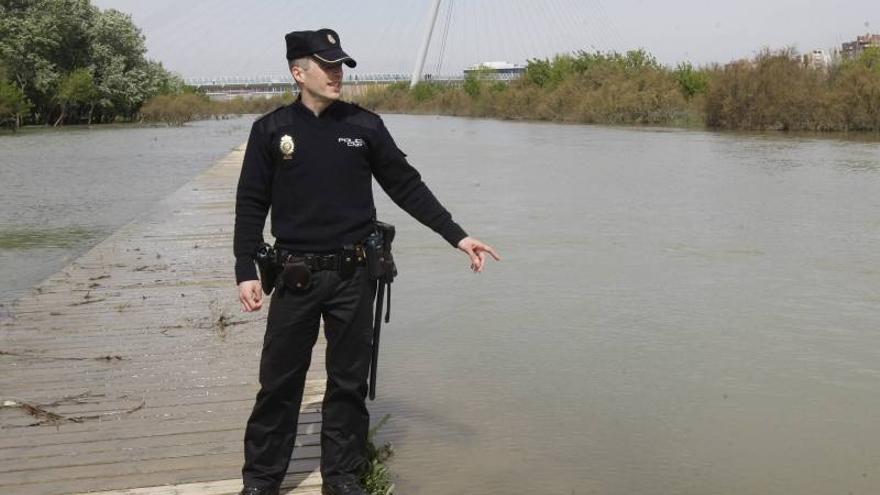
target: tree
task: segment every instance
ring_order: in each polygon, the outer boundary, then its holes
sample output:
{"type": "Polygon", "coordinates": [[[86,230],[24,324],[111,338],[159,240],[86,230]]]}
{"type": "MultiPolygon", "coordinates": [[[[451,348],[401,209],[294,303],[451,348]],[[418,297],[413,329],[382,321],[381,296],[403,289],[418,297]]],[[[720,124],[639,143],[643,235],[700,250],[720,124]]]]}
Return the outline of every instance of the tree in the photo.
{"type": "Polygon", "coordinates": [[[551,81],[551,77],[552,63],[546,59],[530,59],[527,64],[525,75],[526,80],[540,87],[543,87],[549,85],[551,81]]]}
{"type": "Polygon", "coordinates": [[[471,70],[467,72],[463,85],[464,92],[472,98],[478,98],[484,85],[484,81],[493,79],[495,75],[493,70],[490,67],[482,65],[474,70],[471,70]]]}
{"type": "Polygon", "coordinates": [[[63,78],[60,83],[55,98],[57,102],[61,105],[61,114],[55,122],[56,126],[64,120],[69,110],[81,110],[88,106],[88,123],[91,124],[91,117],[94,106],[98,96],[98,92],[91,74],[87,69],[77,69],[63,78]]]}
{"type": "Polygon", "coordinates": [[[676,78],[685,97],[690,98],[698,94],[702,94],[706,92],[708,85],[708,74],[704,71],[695,70],[689,62],[679,63],[675,71],[676,78]]]}
{"type": "Polygon", "coordinates": [[[856,58],[846,59],[832,71],[831,83],[832,97],[836,113],[841,118],[845,130],[880,131],[880,48],[871,47],[865,50],[856,58]]]}
{"type": "Polygon", "coordinates": [[[54,93],[62,76],[75,68],[84,66],[88,60],[88,27],[97,10],[89,4],[88,0],[49,0],[15,1],[0,1],[0,57],[9,72],[9,76],[34,104],[34,108],[44,121],[48,121],[49,115],[55,106],[54,93]]]}
{"type": "Polygon", "coordinates": [[[13,131],[16,131],[20,125],[21,115],[31,110],[31,104],[27,100],[23,92],[13,84],[7,81],[0,80],[0,124],[10,121],[13,131]]]}
{"type": "Polygon", "coordinates": [[[92,37],[91,49],[97,86],[100,93],[99,108],[104,116],[120,116],[132,118],[142,103],[158,92],[158,85],[154,79],[155,72],[144,57],[146,51],[145,40],[139,29],[133,24],[129,15],[111,9],[101,12],[96,18],[92,30],[92,37]]]}
{"type": "Polygon", "coordinates": [[[880,47],[871,46],[863,50],[858,59],[858,63],[868,69],[880,75],[880,47]]]}

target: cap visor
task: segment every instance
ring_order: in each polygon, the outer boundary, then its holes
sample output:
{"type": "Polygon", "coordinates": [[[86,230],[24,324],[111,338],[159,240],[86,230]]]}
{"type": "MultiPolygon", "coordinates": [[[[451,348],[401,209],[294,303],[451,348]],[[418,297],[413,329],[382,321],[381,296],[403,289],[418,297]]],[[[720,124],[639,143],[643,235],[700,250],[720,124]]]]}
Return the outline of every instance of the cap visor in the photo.
{"type": "Polygon", "coordinates": [[[348,67],[353,68],[356,66],[356,61],[345,53],[341,48],[336,47],[319,52],[313,53],[312,56],[325,63],[330,64],[345,63],[348,67]]]}

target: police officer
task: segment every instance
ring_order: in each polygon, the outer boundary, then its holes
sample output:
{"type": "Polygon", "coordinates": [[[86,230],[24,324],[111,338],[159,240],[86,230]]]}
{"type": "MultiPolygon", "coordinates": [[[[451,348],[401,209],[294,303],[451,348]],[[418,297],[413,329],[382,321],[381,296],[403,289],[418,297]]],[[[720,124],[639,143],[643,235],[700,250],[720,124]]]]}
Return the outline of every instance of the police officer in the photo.
{"type": "Polygon", "coordinates": [[[365,493],[358,480],[366,466],[366,445],[369,417],[365,402],[371,347],[372,315],[376,286],[360,265],[343,270],[343,247],[359,245],[374,229],[375,213],[371,181],[374,176],[387,194],[403,209],[470,257],[472,271],[481,272],[488,257],[500,259],[495,249],[467,235],[435,197],[397,147],[379,116],[340,99],[344,64],[355,68],[356,62],[342,50],[338,33],[329,29],[291,32],[285,36],[290,71],[301,91],[297,100],[258,119],[251,129],[238,186],[234,237],[235,271],[243,311],[257,311],[264,305],[254,260],[260,245],[266,217],[271,208],[272,232],[280,253],[308,261],[311,279],[299,287],[284,287],[274,292],[269,310],[259,372],[261,388],[246,427],[242,495],[276,495],[292,454],[305,379],[322,318],[327,344],[327,383],[322,410],[321,452],[322,494],[356,495],[365,493]]]}

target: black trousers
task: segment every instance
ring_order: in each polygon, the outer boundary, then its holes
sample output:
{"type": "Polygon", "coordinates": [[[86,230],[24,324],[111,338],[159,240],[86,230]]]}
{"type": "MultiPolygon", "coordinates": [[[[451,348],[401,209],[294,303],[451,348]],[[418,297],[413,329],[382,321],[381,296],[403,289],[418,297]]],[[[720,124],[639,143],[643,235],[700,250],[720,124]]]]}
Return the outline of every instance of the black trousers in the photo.
{"type": "Polygon", "coordinates": [[[321,474],[326,481],[339,481],[358,477],[365,465],[369,415],[365,403],[371,351],[373,305],[376,283],[370,280],[364,268],[359,266],[354,275],[344,280],[336,271],[318,271],[313,273],[311,287],[303,292],[286,291],[273,293],[268,316],[260,365],[259,377],[261,386],[245,432],[243,477],[245,485],[259,487],[278,486],[283,479],[293,451],[306,374],[310,364],[312,348],[318,338],[319,322],[323,316],[327,344],[326,355],[327,384],[322,409],[321,453],[321,474]]]}

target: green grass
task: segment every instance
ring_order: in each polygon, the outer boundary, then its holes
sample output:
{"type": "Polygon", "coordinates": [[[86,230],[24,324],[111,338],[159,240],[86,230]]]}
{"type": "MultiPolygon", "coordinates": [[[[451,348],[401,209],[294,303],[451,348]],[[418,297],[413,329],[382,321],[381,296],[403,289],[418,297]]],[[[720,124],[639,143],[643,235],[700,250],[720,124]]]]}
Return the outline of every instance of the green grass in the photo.
{"type": "Polygon", "coordinates": [[[395,486],[393,482],[393,477],[385,462],[394,455],[392,446],[388,443],[378,447],[374,443],[374,438],[376,433],[387,421],[391,415],[385,415],[375,427],[371,428],[368,435],[367,448],[367,453],[369,464],[367,471],[362,475],[361,482],[367,492],[372,495],[390,495],[394,493],[395,486]]]}
{"type": "Polygon", "coordinates": [[[80,227],[61,227],[57,228],[20,228],[0,229],[0,249],[9,250],[41,248],[69,248],[100,236],[102,232],[98,230],[92,230],[80,227]]]}

